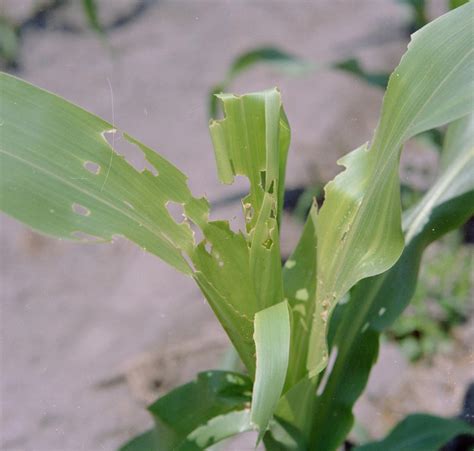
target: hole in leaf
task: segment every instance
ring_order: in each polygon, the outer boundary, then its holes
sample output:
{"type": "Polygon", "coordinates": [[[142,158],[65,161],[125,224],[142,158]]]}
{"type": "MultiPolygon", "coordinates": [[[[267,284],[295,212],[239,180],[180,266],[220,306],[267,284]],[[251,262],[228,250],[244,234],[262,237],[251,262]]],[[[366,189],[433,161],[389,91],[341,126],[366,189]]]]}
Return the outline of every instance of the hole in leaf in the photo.
{"type": "Polygon", "coordinates": [[[83,165],[86,170],[95,175],[97,175],[100,173],[101,167],[100,165],[94,162],[90,161],[85,161],[83,165]]]}
{"type": "Polygon", "coordinates": [[[260,184],[263,190],[265,190],[266,176],[266,171],[264,170],[262,171],[260,171],[260,176],[261,182],[260,184]]]}
{"type": "Polygon", "coordinates": [[[194,243],[196,244],[200,243],[204,240],[204,236],[202,231],[200,227],[198,226],[193,222],[189,220],[189,222],[193,235],[194,239],[194,243]]]}
{"type": "Polygon", "coordinates": [[[253,206],[249,203],[244,203],[243,205],[245,221],[250,223],[254,215],[254,211],[253,206]]]}
{"type": "Polygon", "coordinates": [[[274,180],[273,180],[270,185],[269,190],[268,188],[268,193],[273,194],[274,190],[274,180]]]}
{"type": "Polygon", "coordinates": [[[158,171],[147,159],[142,149],[137,145],[124,138],[123,134],[117,134],[115,128],[114,130],[103,132],[102,135],[116,153],[125,157],[126,161],[139,172],[142,172],[146,169],[155,176],[158,176],[158,171]]]}
{"type": "Polygon", "coordinates": [[[235,176],[236,173],[234,164],[233,159],[229,158],[229,162],[231,167],[232,172],[235,176]]]}
{"type": "Polygon", "coordinates": [[[267,238],[262,244],[263,247],[269,250],[270,249],[272,248],[273,244],[273,240],[271,238],[267,238]]]}
{"type": "Polygon", "coordinates": [[[101,134],[104,140],[114,149],[115,147],[115,135],[117,131],[118,130],[114,128],[112,129],[103,131],[101,134]]]}
{"type": "Polygon", "coordinates": [[[166,202],[166,207],[169,213],[174,220],[179,223],[183,222],[186,217],[184,210],[183,204],[171,201],[166,202]]]}
{"type": "Polygon", "coordinates": [[[86,207],[82,205],[77,203],[73,203],[72,206],[72,208],[73,212],[79,215],[84,216],[89,216],[91,213],[91,211],[86,207]]]}
{"type": "Polygon", "coordinates": [[[206,240],[205,244],[204,245],[204,249],[205,249],[207,253],[211,255],[212,253],[212,246],[210,242],[206,240]]]}

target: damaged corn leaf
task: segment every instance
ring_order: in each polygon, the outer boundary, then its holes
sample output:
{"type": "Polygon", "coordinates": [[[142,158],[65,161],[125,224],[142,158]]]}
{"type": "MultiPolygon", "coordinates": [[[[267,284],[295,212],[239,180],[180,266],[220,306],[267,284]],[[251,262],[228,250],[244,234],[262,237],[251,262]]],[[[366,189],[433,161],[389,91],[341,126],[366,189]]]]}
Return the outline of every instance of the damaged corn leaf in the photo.
{"type": "Polygon", "coordinates": [[[470,2],[436,20],[414,34],[406,52],[399,65],[391,76],[384,99],[381,118],[370,147],[364,145],[346,156],[339,161],[346,169],[325,187],[325,201],[317,220],[318,251],[317,300],[315,322],[311,330],[310,343],[307,367],[311,375],[316,374],[328,357],[320,343],[326,339],[326,330],[321,330],[319,316],[326,323],[337,302],[359,280],[384,272],[396,262],[402,252],[404,244],[400,220],[401,214],[399,187],[398,164],[401,150],[406,140],[419,133],[454,120],[467,114],[471,110],[474,99],[474,62],[472,45],[467,37],[472,27],[474,3],[470,2]]]}
{"type": "Polygon", "coordinates": [[[218,96],[222,101],[225,115],[223,120],[211,121],[210,130],[214,147],[219,177],[222,182],[228,184],[232,183],[236,175],[246,176],[250,182],[250,194],[243,200],[247,229],[250,234],[257,221],[262,206],[265,192],[271,194],[276,200],[276,208],[275,217],[279,224],[283,203],[285,171],[290,138],[290,128],[282,106],[280,92],[276,89],[240,96],[236,96],[229,94],[222,94],[218,96]]]}
{"type": "Polygon", "coordinates": [[[120,451],[182,451],[201,450],[230,436],[250,429],[250,421],[249,408],[251,396],[252,382],[247,376],[238,373],[222,371],[207,371],[199,374],[196,380],[176,388],[152,404],[148,409],[155,419],[155,428],[134,439],[122,447],[120,451]]]}
{"type": "Polygon", "coordinates": [[[243,96],[221,95],[225,116],[223,120],[211,122],[210,128],[220,180],[224,183],[232,183],[236,175],[246,176],[250,183],[250,193],[242,200],[246,224],[247,238],[250,247],[249,262],[256,294],[258,311],[281,301],[283,297],[279,240],[279,226],[283,203],[286,162],[290,138],[290,129],[282,107],[280,94],[277,88],[259,93],[249,94],[243,96]]]}
{"type": "Polygon", "coordinates": [[[250,375],[253,376],[255,371],[255,348],[253,340],[253,318],[258,309],[258,304],[254,283],[249,264],[250,254],[246,239],[242,233],[234,233],[230,228],[228,223],[223,221],[216,221],[208,224],[204,229],[205,240],[198,245],[193,253],[192,260],[195,269],[194,278],[205,296],[238,352],[250,375]]]}
{"type": "Polygon", "coordinates": [[[450,231],[459,227],[474,214],[474,115],[468,115],[450,124],[447,131],[441,162],[441,171],[437,180],[416,206],[405,214],[403,222],[406,246],[401,257],[391,269],[383,274],[360,281],[351,291],[349,302],[337,307],[330,329],[329,339],[330,347],[339,349],[332,371],[328,368],[325,386],[318,389],[320,393],[316,400],[315,408],[319,413],[313,425],[313,443],[318,445],[315,449],[327,450],[334,449],[342,442],[351,429],[353,422],[352,407],[366,385],[371,368],[377,359],[379,334],[391,325],[407,306],[415,290],[422,254],[428,245],[450,231]]]}
{"type": "Polygon", "coordinates": [[[257,313],[255,317],[255,337],[257,363],[254,390],[252,398],[251,421],[259,429],[259,442],[265,433],[282,393],[287,372],[288,365],[290,338],[290,321],[287,302],[283,301],[257,313]]]}
{"type": "Polygon", "coordinates": [[[112,148],[105,137],[105,133],[119,133],[112,125],[59,97],[6,74],[0,74],[0,90],[2,94],[2,107],[0,111],[1,133],[0,164],[2,170],[0,184],[1,195],[0,207],[3,211],[41,232],[64,239],[110,241],[116,236],[124,236],[181,271],[190,275],[191,270],[181,252],[191,253],[194,243],[192,230],[187,222],[177,224],[167,209],[168,202],[175,202],[183,205],[186,215],[200,227],[207,222],[208,208],[207,200],[192,197],[184,174],[155,152],[127,135],[122,135],[130,144],[139,148],[159,175],[155,175],[147,169],[140,173],[112,148]]]}
{"type": "MultiPolygon", "coordinates": [[[[247,234],[233,232],[226,221],[208,222],[209,206],[207,200],[194,198],[189,190],[185,175],[159,155],[130,136],[119,132],[110,124],[59,97],[3,73],[0,77],[2,104],[0,115],[2,139],[0,153],[2,174],[0,208],[8,214],[40,231],[60,238],[85,241],[109,241],[118,236],[126,237],[181,271],[194,277],[232,340],[252,376],[255,370],[255,349],[253,339],[253,321],[256,312],[281,301],[283,296],[279,247],[278,224],[281,208],[286,158],[289,142],[289,129],[277,90],[240,97],[229,96],[224,102],[230,110],[227,119],[211,124],[212,136],[220,138],[218,162],[229,152],[234,170],[251,178],[252,191],[245,203],[249,214],[247,234]],[[150,169],[139,172],[117,153],[106,138],[107,133],[117,134],[142,152],[150,169]],[[185,218],[178,224],[168,211],[169,203],[181,204],[185,218]],[[191,227],[192,223],[202,230],[205,240],[196,247],[191,227]],[[234,135],[247,136],[247,140],[236,139],[234,135]]],[[[221,172],[223,180],[229,182],[229,175],[221,172]]]]}
{"type": "Polygon", "coordinates": [[[192,258],[195,271],[194,277],[225,329],[252,377],[255,373],[255,345],[253,339],[254,316],[257,312],[282,301],[283,295],[279,239],[279,219],[283,200],[285,168],[290,136],[288,124],[282,108],[280,94],[274,90],[240,96],[226,95],[221,97],[226,115],[223,120],[211,122],[210,130],[215,152],[219,176],[223,183],[232,183],[236,175],[247,176],[250,182],[250,193],[243,201],[246,224],[246,233],[234,233],[226,222],[210,222],[203,227],[204,241],[197,246],[192,258]]]}
{"type": "MultiPolygon", "coordinates": [[[[316,289],[317,236],[316,235],[317,204],[314,200],[297,247],[285,263],[283,270],[284,293],[290,307],[292,319],[290,361],[288,372],[287,385],[291,387],[307,374],[306,361],[309,346],[308,333],[314,320],[316,289]]],[[[320,329],[324,326],[321,319],[320,329]]]]}

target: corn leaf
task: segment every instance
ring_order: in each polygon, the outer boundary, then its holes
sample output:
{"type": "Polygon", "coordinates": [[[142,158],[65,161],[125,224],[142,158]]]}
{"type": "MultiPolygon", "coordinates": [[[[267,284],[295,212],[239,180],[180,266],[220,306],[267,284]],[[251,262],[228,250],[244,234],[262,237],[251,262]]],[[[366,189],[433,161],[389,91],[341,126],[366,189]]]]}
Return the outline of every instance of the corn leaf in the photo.
{"type": "Polygon", "coordinates": [[[194,276],[214,311],[222,323],[252,377],[255,373],[254,314],[283,300],[279,238],[279,223],[283,201],[285,168],[290,136],[290,131],[282,106],[279,91],[273,90],[241,96],[226,95],[221,97],[226,115],[223,120],[211,122],[210,130],[215,152],[219,176],[223,183],[232,183],[235,175],[243,175],[250,180],[250,194],[242,200],[246,224],[246,234],[232,232],[226,222],[209,223],[202,229],[206,240],[197,247],[191,259],[196,270],[194,276]]]}
{"type": "Polygon", "coordinates": [[[450,163],[441,167],[441,172],[436,182],[415,207],[404,215],[404,227],[406,246],[400,259],[390,270],[380,275],[360,281],[350,293],[350,302],[338,306],[331,322],[329,341],[332,351],[337,355],[334,366],[328,369],[321,380],[315,407],[318,414],[313,425],[313,443],[317,444],[316,449],[333,450],[343,441],[353,424],[352,407],[366,385],[371,368],[377,359],[379,334],[392,324],[408,304],[415,290],[422,254],[429,244],[450,231],[462,225],[474,212],[474,153],[473,116],[469,115],[452,123],[448,128],[442,160],[450,163]]]}
{"type": "Polygon", "coordinates": [[[290,337],[290,321],[287,302],[285,301],[258,312],[255,316],[255,336],[257,363],[255,382],[252,400],[251,421],[259,429],[259,442],[264,434],[282,393],[287,372],[288,364],[290,337]]]}
{"type": "Polygon", "coordinates": [[[463,5],[469,1],[470,0],[449,0],[449,7],[450,9],[454,9],[463,5]]]}
{"type": "MultiPolygon", "coordinates": [[[[263,94],[228,98],[228,118],[211,126],[213,136],[224,141],[216,147],[219,157],[228,155],[237,172],[247,175],[251,181],[251,193],[245,202],[247,210],[252,209],[253,217],[248,216],[248,235],[233,232],[226,221],[207,222],[209,206],[206,200],[192,197],[183,174],[160,156],[127,134],[123,134],[124,138],[143,153],[150,168],[140,173],[113,149],[105,137],[106,132],[119,133],[112,125],[58,97],[3,73],[0,77],[0,88],[2,93],[0,162],[2,171],[0,209],[40,231],[61,238],[94,241],[110,241],[116,236],[124,236],[183,272],[194,277],[231,339],[252,376],[255,371],[255,348],[253,338],[253,323],[255,312],[283,300],[279,246],[278,213],[283,192],[284,169],[289,142],[289,128],[283,112],[279,93],[275,90],[263,94]],[[182,204],[186,219],[178,225],[168,211],[167,205],[171,202],[182,204]],[[191,222],[202,229],[205,239],[195,246],[191,222]],[[259,128],[247,129],[257,115],[259,128]],[[247,136],[249,141],[237,141],[234,135],[247,136]],[[183,253],[190,257],[193,268],[185,260],[183,253]],[[226,147],[227,140],[235,145],[226,147]]],[[[221,174],[227,182],[230,176],[221,174]]]]}
{"type": "Polygon", "coordinates": [[[356,77],[370,85],[380,88],[385,89],[387,86],[390,74],[385,72],[372,72],[365,70],[358,60],[354,58],[350,58],[348,59],[333,63],[331,66],[333,69],[337,69],[345,72],[356,77]]]}
{"type": "Polygon", "coordinates": [[[223,100],[227,115],[224,120],[211,124],[211,134],[215,144],[220,176],[224,182],[231,183],[234,173],[248,176],[251,182],[251,192],[244,202],[247,219],[247,234],[233,232],[226,221],[208,222],[209,206],[207,200],[194,198],[189,190],[185,175],[159,155],[129,135],[117,131],[114,126],[52,94],[6,74],[0,74],[2,105],[0,113],[1,134],[0,161],[2,173],[0,207],[6,213],[44,233],[64,239],[99,242],[110,241],[117,236],[126,237],[196,280],[231,339],[252,376],[255,371],[255,348],[253,340],[254,313],[283,300],[279,244],[279,229],[286,160],[290,136],[288,124],[281,105],[280,94],[275,90],[240,97],[228,96],[223,100]],[[146,168],[140,173],[113,149],[115,136],[119,136],[143,155],[146,168]],[[184,222],[178,224],[168,211],[169,203],[177,203],[183,207],[184,222]],[[205,239],[196,246],[192,226],[200,228],[205,239]]]}
{"type": "Polygon", "coordinates": [[[246,176],[250,182],[250,193],[243,201],[246,214],[247,231],[251,233],[258,219],[263,202],[265,193],[271,194],[276,204],[271,212],[279,224],[283,203],[286,162],[290,139],[290,129],[281,102],[281,97],[277,88],[266,91],[238,96],[227,94],[222,94],[217,97],[222,100],[225,116],[223,120],[211,121],[210,130],[214,147],[219,177],[222,182],[228,184],[232,183],[236,175],[246,176]]]}
{"type": "Polygon", "coordinates": [[[6,17],[0,16],[0,61],[8,65],[12,65],[14,66],[17,62],[20,44],[19,40],[18,31],[15,25],[9,21],[6,17]]]}
{"type": "Polygon", "coordinates": [[[98,7],[96,0],[82,0],[83,9],[90,26],[94,31],[100,34],[104,34],[104,30],[99,20],[98,7]]]}
{"type": "Polygon", "coordinates": [[[250,422],[250,411],[249,406],[251,397],[252,383],[248,377],[238,373],[221,371],[209,371],[199,374],[196,380],[174,389],[151,405],[148,409],[155,419],[155,428],[135,438],[121,448],[121,451],[139,451],[143,450],[152,451],[183,451],[200,450],[239,432],[251,429],[250,422]]]}
{"type": "Polygon", "coordinates": [[[119,451],[156,451],[159,449],[157,444],[158,440],[155,429],[151,429],[135,437],[129,441],[119,448],[119,451]]]}
{"type": "Polygon", "coordinates": [[[253,340],[253,323],[254,315],[258,311],[256,295],[252,275],[249,268],[249,249],[244,235],[240,233],[234,233],[227,222],[217,221],[209,224],[205,229],[205,240],[196,247],[192,257],[192,261],[195,268],[194,278],[235,347],[251,376],[255,374],[255,348],[253,340]]]}
{"type": "Polygon", "coordinates": [[[414,135],[464,116],[471,111],[474,100],[474,66],[473,49],[467,37],[473,25],[474,3],[471,2],[437,19],[413,35],[407,51],[391,76],[384,99],[381,118],[370,147],[362,146],[338,161],[347,169],[325,187],[325,202],[318,215],[316,227],[318,241],[317,262],[317,296],[315,322],[311,330],[307,367],[310,376],[316,374],[328,357],[321,344],[326,338],[326,331],[321,329],[319,316],[326,323],[337,302],[359,280],[384,272],[394,264],[402,253],[404,243],[400,220],[401,212],[399,186],[398,163],[403,144],[414,135]]]}
{"type": "Polygon", "coordinates": [[[439,449],[450,440],[458,435],[465,434],[474,435],[474,428],[468,424],[457,419],[443,418],[425,414],[415,414],[409,416],[404,419],[390,432],[386,438],[380,441],[371,443],[356,447],[353,451],[402,451],[406,450],[431,451],[439,449]]]}
{"type": "Polygon", "coordinates": [[[201,226],[206,222],[209,207],[206,200],[192,197],[184,174],[152,150],[124,133],[125,139],[143,153],[152,171],[159,172],[156,176],[147,169],[140,173],[115,151],[105,138],[106,133],[119,133],[112,125],[61,98],[6,74],[0,74],[0,91],[2,95],[2,106],[0,112],[1,133],[0,156],[1,177],[0,184],[0,209],[37,230],[62,239],[90,241],[110,241],[116,236],[124,236],[184,273],[191,274],[191,269],[181,253],[191,253],[194,244],[193,233],[188,223],[177,224],[166,208],[170,201],[182,204],[190,220],[201,226]]]}
{"type": "MultiPolygon", "coordinates": [[[[302,235],[296,248],[283,267],[283,277],[285,297],[288,301],[292,316],[290,362],[288,373],[287,385],[291,387],[307,374],[306,361],[309,346],[308,333],[312,325],[316,303],[316,265],[317,239],[316,234],[317,204],[313,199],[313,204],[303,230],[302,235]]],[[[320,322],[320,328],[323,329],[324,325],[321,317],[320,322]]]]}

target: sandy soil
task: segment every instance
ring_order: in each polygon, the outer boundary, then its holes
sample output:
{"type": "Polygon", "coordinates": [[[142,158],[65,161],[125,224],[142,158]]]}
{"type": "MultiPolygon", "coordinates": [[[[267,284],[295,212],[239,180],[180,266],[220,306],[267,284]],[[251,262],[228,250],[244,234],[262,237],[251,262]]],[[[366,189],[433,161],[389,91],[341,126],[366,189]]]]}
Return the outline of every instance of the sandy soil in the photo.
{"type": "MultiPolygon", "coordinates": [[[[2,325],[1,388],[2,408],[1,449],[7,451],[51,451],[112,450],[129,437],[152,424],[142,406],[155,395],[191,378],[196,371],[219,366],[227,340],[193,283],[128,242],[97,246],[60,242],[34,234],[4,215],[1,224],[1,263],[2,325]]],[[[61,95],[102,116],[159,151],[191,176],[190,182],[197,195],[206,193],[212,201],[241,190],[245,183],[225,189],[218,185],[207,127],[206,92],[223,74],[236,53],[256,45],[273,44],[319,63],[355,54],[374,69],[392,69],[406,46],[402,28],[408,12],[397,2],[375,0],[289,1],[160,0],[134,21],[109,33],[107,48],[91,33],[72,34],[61,30],[65,25],[83,26],[77,3],[59,10],[45,31],[32,30],[24,36],[19,76],[61,95]]],[[[325,71],[294,79],[260,68],[240,78],[233,87],[237,93],[278,85],[282,90],[286,109],[294,133],[288,173],[289,186],[308,184],[318,178],[327,179],[336,173],[336,158],[368,139],[376,124],[382,93],[343,74],[325,71]]],[[[134,2],[103,0],[103,20],[111,21],[134,2]]],[[[389,354],[381,378],[407,368],[398,354],[389,354]]],[[[6,0],[5,9],[19,16],[27,14],[29,1],[6,0]]],[[[299,227],[289,221],[284,233],[286,243],[294,243],[299,227]]],[[[215,217],[239,214],[238,204],[215,211],[215,217]]],[[[119,147],[136,164],[138,158],[119,147]]],[[[241,445],[232,445],[232,449],[243,449],[241,445]]]]}

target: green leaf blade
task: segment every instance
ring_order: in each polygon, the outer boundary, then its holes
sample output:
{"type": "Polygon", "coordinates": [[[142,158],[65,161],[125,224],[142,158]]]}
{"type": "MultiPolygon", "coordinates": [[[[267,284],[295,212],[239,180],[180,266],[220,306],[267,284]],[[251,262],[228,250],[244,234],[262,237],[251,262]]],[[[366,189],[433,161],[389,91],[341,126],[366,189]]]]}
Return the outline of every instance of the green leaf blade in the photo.
{"type": "Polygon", "coordinates": [[[402,451],[406,450],[431,451],[438,449],[457,435],[465,434],[474,435],[474,428],[468,424],[457,419],[443,418],[425,414],[415,414],[407,417],[400,422],[383,440],[356,447],[354,451],[402,451]]]}
{"type": "Polygon", "coordinates": [[[403,222],[407,245],[401,257],[390,270],[380,275],[362,280],[350,291],[350,302],[337,306],[330,326],[329,341],[331,348],[337,347],[337,358],[321,395],[316,398],[315,410],[319,412],[314,425],[312,443],[318,444],[319,449],[335,449],[349,432],[353,422],[352,407],[367,383],[370,371],[377,358],[379,336],[382,331],[391,325],[406,307],[414,293],[422,255],[427,246],[439,237],[460,226],[474,213],[474,170],[472,158],[473,136],[470,132],[472,125],[472,116],[466,116],[449,125],[442,157],[446,162],[436,182],[415,207],[405,215],[403,222]],[[446,177],[454,181],[446,186],[446,177]]]}
{"type": "Polygon", "coordinates": [[[192,271],[181,253],[191,251],[194,242],[193,233],[188,223],[177,224],[166,208],[169,202],[176,202],[189,209],[191,221],[203,225],[207,219],[208,205],[207,200],[194,198],[187,185],[186,178],[178,169],[147,147],[125,134],[122,138],[141,150],[153,170],[158,172],[157,177],[146,169],[140,173],[112,148],[103,135],[108,132],[118,133],[112,125],[56,96],[5,74],[0,74],[0,89],[2,93],[0,158],[2,171],[0,209],[41,232],[64,239],[77,240],[85,236],[98,241],[110,241],[116,236],[124,236],[186,274],[192,271]]]}
{"type": "MultiPolygon", "coordinates": [[[[390,78],[383,104],[381,119],[370,148],[362,146],[339,161],[346,169],[325,187],[326,196],[317,221],[318,246],[317,265],[318,269],[317,302],[318,314],[328,318],[339,300],[359,280],[379,274],[389,269],[401,255],[404,243],[401,225],[401,211],[399,187],[398,164],[401,150],[405,141],[416,134],[462,117],[471,111],[474,99],[474,67],[473,48],[465,37],[474,23],[474,3],[471,2],[441,17],[415,33],[406,53],[390,78]]],[[[326,333],[315,323],[311,331],[307,368],[311,375],[315,375],[326,357],[321,351],[321,341],[325,340],[326,333]]]]}
{"type": "Polygon", "coordinates": [[[282,301],[283,297],[279,235],[279,224],[283,200],[285,167],[290,137],[290,130],[282,107],[280,94],[276,88],[267,91],[239,96],[224,94],[219,96],[223,103],[225,114],[224,119],[210,122],[210,132],[214,147],[219,176],[223,183],[232,183],[235,176],[246,176],[250,182],[250,193],[242,200],[246,226],[246,234],[232,232],[226,223],[210,223],[203,228],[206,243],[201,243],[194,252],[193,261],[196,271],[195,277],[217,315],[221,320],[251,376],[255,375],[255,345],[253,339],[254,316],[257,312],[282,301]],[[206,251],[206,244],[212,248],[206,251]]]}
{"type": "Polygon", "coordinates": [[[189,451],[202,449],[228,437],[251,428],[249,418],[252,383],[248,377],[239,373],[223,371],[208,371],[199,374],[196,380],[176,388],[159,399],[148,408],[155,421],[155,428],[136,438],[124,446],[123,451],[140,451],[144,448],[148,451],[189,451]]]}
{"type": "Polygon", "coordinates": [[[257,365],[254,389],[252,398],[251,419],[252,423],[256,425],[259,431],[259,442],[263,436],[280,398],[283,389],[288,367],[290,335],[290,322],[287,302],[285,301],[258,312],[255,316],[255,337],[257,361],[257,365]]]}

